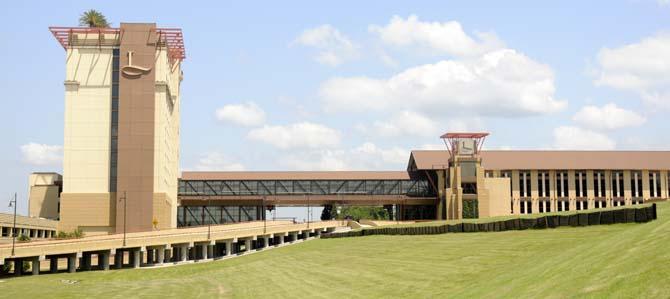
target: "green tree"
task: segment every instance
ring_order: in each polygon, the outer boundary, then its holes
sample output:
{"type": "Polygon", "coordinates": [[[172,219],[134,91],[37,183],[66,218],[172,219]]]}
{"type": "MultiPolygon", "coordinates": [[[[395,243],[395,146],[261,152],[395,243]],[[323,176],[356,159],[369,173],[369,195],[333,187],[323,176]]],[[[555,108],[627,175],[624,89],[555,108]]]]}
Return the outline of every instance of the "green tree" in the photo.
{"type": "Polygon", "coordinates": [[[110,26],[105,16],[101,13],[93,9],[83,12],[80,17],[79,22],[80,26],[86,26],[94,28],[105,28],[110,26]]]}

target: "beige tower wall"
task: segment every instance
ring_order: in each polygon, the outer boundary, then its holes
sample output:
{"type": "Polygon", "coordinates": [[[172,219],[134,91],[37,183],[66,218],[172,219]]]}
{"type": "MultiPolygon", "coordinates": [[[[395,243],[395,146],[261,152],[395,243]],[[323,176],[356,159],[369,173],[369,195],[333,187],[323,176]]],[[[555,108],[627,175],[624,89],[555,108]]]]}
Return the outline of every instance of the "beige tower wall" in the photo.
{"type": "Polygon", "coordinates": [[[510,215],[510,188],[511,180],[508,178],[484,178],[485,186],[485,191],[478,195],[479,205],[479,217],[489,217],[510,215]]]}
{"type": "Polygon", "coordinates": [[[177,208],[177,197],[179,170],[179,140],[180,108],[180,91],[181,71],[179,63],[171,64],[168,58],[166,50],[156,51],[156,62],[155,69],[156,73],[155,120],[155,133],[154,144],[155,148],[154,163],[154,218],[158,223],[157,228],[176,228],[177,208]]]}
{"type": "Polygon", "coordinates": [[[60,186],[58,185],[62,180],[61,174],[53,173],[32,173],[29,178],[29,216],[32,217],[46,218],[55,220],[59,218],[59,210],[58,212],[60,186]]]}
{"type": "Polygon", "coordinates": [[[109,179],[111,100],[112,48],[104,47],[79,48],[75,47],[67,49],[66,67],[64,133],[63,182],[63,192],[61,196],[61,205],[60,230],[70,231],[81,227],[88,235],[109,231],[109,226],[114,224],[109,215],[114,213],[113,206],[110,206],[109,179]]]}

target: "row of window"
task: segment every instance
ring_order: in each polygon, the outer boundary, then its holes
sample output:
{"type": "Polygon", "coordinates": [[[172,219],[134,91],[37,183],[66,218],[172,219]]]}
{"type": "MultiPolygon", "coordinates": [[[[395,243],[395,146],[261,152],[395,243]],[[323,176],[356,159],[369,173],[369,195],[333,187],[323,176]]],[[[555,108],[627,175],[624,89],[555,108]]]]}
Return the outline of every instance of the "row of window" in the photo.
{"type": "MultiPolygon", "coordinates": [[[[597,171],[593,175],[593,190],[588,190],[587,177],[586,172],[575,172],[574,177],[574,189],[576,197],[590,197],[589,191],[593,191],[593,197],[605,197],[606,191],[606,179],[605,172],[597,171]]],[[[557,198],[569,196],[569,181],[567,172],[555,172],[555,184],[554,191],[557,198]]],[[[612,197],[624,197],[624,178],[623,171],[615,171],[610,173],[610,178],[612,197]]],[[[537,183],[538,197],[551,197],[550,178],[549,172],[538,172],[537,177],[537,183]]],[[[635,198],[643,196],[643,177],[642,172],[636,171],[631,172],[630,184],[631,186],[631,196],[635,198]]],[[[531,197],[531,176],[530,171],[521,171],[519,174],[519,197],[531,197]]],[[[661,176],[659,172],[649,172],[648,178],[650,197],[661,197],[661,176]]],[[[511,171],[503,171],[500,176],[511,178],[511,171]]],[[[668,191],[670,194],[670,173],[668,176],[668,191]]],[[[487,176],[491,176],[490,172],[487,176]]]]}
{"type": "Polygon", "coordinates": [[[390,195],[401,195],[431,197],[436,195],[427,180],[301,180],[214,180],[210,181],[180,180],[178,194],[189,196],[198,195],[279,195],[302,194],[322,195],[331,194],[390,195]]]}
{"type": "Polygon", "coordinates": [[[111,90],[112,94],[111,101],[111,110],[110,133],[110,173],[109,188],[110,192],[116,192],[117,180],[118,158],[118,142],[119,100],[119,67],[120,63],[119,59],[119,49],[113,49],[112,70],[112,86],[111,90]]]}
{"type": "MultiPolygon", "coordinates": [[[[51,230],[32,229],[26,228],[17,228],[16,236],[23,235],[27,236],[31,238],[53,238],[56,236],[56,232],[51,230]]],[[[8,238],[12,237],[12,227],[1,227],[0,230],[2,237],[8,238]]]]}
{"type": "MultiPolygon", "coordinates": [[[[519,214],[530,214],[534,212],[532,201],[528,200],[522,200],[518,202],[519,206],[519,214]]],[[[540,200],[537,205],[538,209],[537,213],[547,213],[552,212],[552,202],[549,200],[540,200]]],[[[568,200],[556,200],[555,212],[570,211],[570,205],[568,200]]],[[[589,200],[575,200],[575,210],[585,210],[589,209],[589,200]]],[[[593,203],[593,208],[607,208],[607,200],[595,200],[593,203]]],[[[625,200],[621,199],[616,199],[611,201],[613,207],[625,206],[625,200]]],[[[644,203],[642,199],[634,199],[630,201],[632,205],[640,204],[644,203]]],[[[511,214],[514,214],[514,201],[511,201],[511,214]]]]}
{"type": "Polygon", "coordinates": [[[249,221],[262,220],[262,212],[263,206],[179,206],[178,208],[177,223],[178,227],[195,226],[214,224],[220,224],[242,222],[249,221]]]}

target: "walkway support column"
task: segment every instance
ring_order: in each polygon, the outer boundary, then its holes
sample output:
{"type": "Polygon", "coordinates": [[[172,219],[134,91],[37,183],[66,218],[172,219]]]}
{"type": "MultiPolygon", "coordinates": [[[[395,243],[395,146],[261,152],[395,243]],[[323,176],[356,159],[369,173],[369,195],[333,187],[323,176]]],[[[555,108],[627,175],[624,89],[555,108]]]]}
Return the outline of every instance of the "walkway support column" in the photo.
{"type": "Polygon", "coordinates": [[[160,247],[156,249],[157,253],[156,260],[156,264],[161,265],[163,265],[165,258],[165,251],[166,251],[165,247],[160,247]]]}
{"type": "Polygon", "coordinates": [[[233,251],[233,241],[231,240],[229,240],[225,242],[225,247],[226,245],[225,251],[226,249],[225,256],[227,257],[232,255],[233,251]]]}
{"type": "Polygon", "coordinates": [[[31,260],[31,265],[32,275],[39,275],[40,271],[40,257],[38,256],[36,257],[32,257],[31,260]]]}
{"type": "Polygon", "coordinates": [[[68,261],[68,265],[67,270],[69,273],[75,273],[76,271],[76,266],[77,254],[71,254],[67,256],[68,261]]]}
{"type": "Polygon", "coordinates": [[[132,265],[133,268],[139,268],[141,264],[141,258],[142,260],[141,251],[140,247],[135,249],[132,249],[131,253],[132,265]]]}
{"type": "Polygon", "coordinates": [[[180,261],[183,262],[188,260],[189,248],[188,244],[180,247],[180,254],[181,256],[180,261]]]}
{"type": "Polygon", "coordinates": [[[245,253],[249,253],[251,250],[252,244],[252,240],[253,239],[249,238],[245,240],[245,253]]]}
{"type": "Polygon", "coordinates": [[[121,269],[123,266],[124,255],[124,251],[120,249],[116,249],[114,253],[114,260],[115,268],[117,269],[121,269]]]}
{"type": "Polygon", "coordinates": [[[21,276],[23,273],[23,259],[17,258],[16,257],[13,261],[14,273],[15,276],[21,276]]]}
{"type": "Polygon", "coordinates": [[[50,263],[50,272],[53,273],[57,273],[58,271],[58,257],[49,257],[50,263]]]}
{"type": "Polygon", "coordinates": [[[207,257],[205,258],[209,259],[213,259],[214,257],[214,245],[211,243],[207,245],[207,251],[206,249],[207,257]]]}
{"type": "Polygon", "coordinates": [[[265,235],[264,237],[263,235],[263,249],[265,249],[269,247],[269,239],[270,239],[269,235],[265,235]]]}
{"type": "Polygon", "coordinates": [[[107,251],[102,251],[98,253],[98,265],[101,270],[109,270],[109,266],[110,250],[105,250],[107,251]]]}

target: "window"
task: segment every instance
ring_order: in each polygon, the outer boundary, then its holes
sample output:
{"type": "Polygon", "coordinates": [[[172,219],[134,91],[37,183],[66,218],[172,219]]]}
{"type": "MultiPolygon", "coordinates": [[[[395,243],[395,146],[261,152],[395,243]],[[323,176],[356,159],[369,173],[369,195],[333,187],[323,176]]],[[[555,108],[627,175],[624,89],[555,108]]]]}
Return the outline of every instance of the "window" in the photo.
{"type": "Polygon", "coordinates": [[[633,198],[631,201],[631,203],[632,205],[641,204],[643,203],[643,199],[641,198],[633,198]]]}
{"type": "Polygon", "coordinates": [[[650,197],[659,197],[661,196],[660,177],[660,173],[658,172],[650,172],[649,175],[649,181],[650,197]]]}
{"type": "Polygon", "coordinates": [[[547,213],[551,212],[551,202],[548,200],[542,200],[544,201],[540,201],[538,205],[539,213],[547,213]]]}
{"type": "Polygon", "coordinates": [[[549,178],[549,173],[545,172],[539,172],[538,175],[538,196],[541,197],[550,197],[549,178]]]}
{"type": "Polygon", "coordinates": [[[636,171],[631,173],[631,193],[633,198],[640,197],[642,197],[642,174],[636,171]]]}
{"type": "Polygon", "coordinates": [[[605,177],[604,173],[599,171],[600,172],[594,172],[594,197],[605,197],[606,193],[605,184],[605,177]]]}
{"type": "Polygon", "coordinates": [[[531,214],[532,212],[532,201],[528,200],[521,200],[520,203],[520,213],[523,214],[531,214]]]}
{"type": "Polygon", "coordinates": [[[604,200],[597,200],[595,201],[594,202],[594,206],[596,209],[599,208],[606,208],[607,206],[606,201],[604,200]]]}
{"type": "Polygon", "coordinates": [[[531,187],[530,172],[520,172],[519,175],[519,181],[520,197],[531,197],[531,187]]]}
{"type": "Polygon", "coordinates": [[[613,199],[612,202],[613,207],[624,206],[625,206],[625,200],[621,199],[613,199]]]}
{"type": "Polygon", "coordinates": [[[494,175],[493,171],[488,170],[486,171],[485,172],[485,177],[488,178],[493,178],[494,176],[494,175]]]}
{"type": "Polygon", "coordinates": [[[587,190],[586,177],[586,173],[584,172],[575,172],[575,185],[576,197],[588,197],[587,190]]]}
{"type": "Polygon", "coordinates": [[[477,184],[475,183],[462,183],[463,194],[477,194],[477,184]]]}
{"type": "Polygon", "coordinates": [[[110,128],[110,156],[109,189],[110,192],[116,192],[117,186],[117,159],[118,144],[119,102],[119,49],[114,49],[112,63],[113,64],[112,71],[111,103],[110,128]]]}
{"type": "Polygon", "coordinates": [[[556,187],[557,197],[568,197],[568,177],[567,172],[557,172],[556,175],[556,187]]]}
{"type": "Polygon", "coordinates": [[[557,210],[558,212],[565,211],[569,211],[569,201],[567,200],[561,200],[557,201],[557,210]]]}
{"type": "Polygon", "coordinates": [[[623,173],[620,171],[616,171],[611,173],[612,189],[612,197],[623,197],[624,195],[624,190],[623,173]]]}
{"type": "Polygon", "coordinates": [[[476,162],[468,161],[463,161],[459,163],[459,165],[461,169],[461,176],[464,177],[472,177],[476,176],[476,162]]]}
{"type": "Polygon", "coordinates": [[[586,200],[579,200],[577,201],[576,202],[576,210],[587,210],[588,208],[588,201],[586,200]]]}

